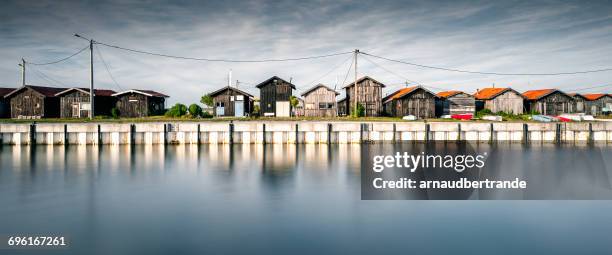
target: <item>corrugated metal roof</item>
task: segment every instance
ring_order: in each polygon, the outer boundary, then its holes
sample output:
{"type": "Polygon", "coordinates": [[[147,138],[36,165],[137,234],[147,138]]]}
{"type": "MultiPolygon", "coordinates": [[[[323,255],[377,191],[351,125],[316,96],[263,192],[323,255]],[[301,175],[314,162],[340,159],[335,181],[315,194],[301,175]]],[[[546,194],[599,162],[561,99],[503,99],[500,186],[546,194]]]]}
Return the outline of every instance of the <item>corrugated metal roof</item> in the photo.
{"type": "MultiPolygon", "coordinates": [[[[357,83],[361,83],[363,81],[367,79],[370,80],[375,83],[380,84],[382,88],[387,87],[384,84],[368,76],[364,76],[356,80],[357,83]]],[[[355,81],[353,81],[343,87],[343,88],[347,88],[355,85],[355,81]]]]}
{"type": "Polygon", "coordinates": [[[451,97],[464,92],[460,91],[441,91],[443,92],[438,92],[437,95],[438,97],[445,98],[451,97]]]}
{"type": "Polygon", "coordinates": [[[383,97],[383,102],[387,102],[387,101],[396,99],[401,97],[412,92],[413,91],[418,88],[418,86],[414,86],[412,87],[406,87],[398,90],[388,95],[384,98],[383,97]]]}
{"type": "Polygon", "coordinates": [[[494,98],[502,94],[507,91],[512,90],[511,88],[482,88],[477,91],[474,95],[475,98],[479,100],[489,100],[494,98]]]}
{"type": "Polygon", "coordinates": [[[537,100],[543,97],[553,93],[557,91],[556,89],[540,89],[536,90],[530,90],[523,93],[523,96],[528,100],[537,100]]]}
{"type": "Polygon", "coordinates": [[[0,88],[0,97],[3,97],[8,94],[17,89],[18,88],[0,88]]]}
{"type": "Polygon", "coordinates": [[[24,89],[28,88],[33,90],[47,97],[53,97],[58,93],[62,91],[68,89],[66,88],[49,87],[41,86],[29,85],[25,85],[25,86],[15,89],[7,94],[6,93],[5,97],[9,97],[15,94],[24,89]]]}
{"type": "Polygon", "coordinates": [[[334,90],[323,84],[318,84],[308,89],[302,93],[301,92],[301,96],[305,96],[318,88],[322,87],[328,90],[333,92],[337,95],[341,94],[339,93],[334,90]]]}
{"type": "Polygon", "coordinates": [[[278,77],[279,76],[274,76],[262,82],[257,85],[256,84],[256,88],[260,88],[265,85],[272,80],[277,79],[289,84],[293,89],[296,89],[296,86],[293,84],[283,79],[278,77]]]}
{"type": "Polygon", "coordinates": [[[607,94],[601,93],[593,93],[591,94],[583,94],[582,96],[586,99],[590,101],[598,100],[599,99],[605,96],[607,96],[607,94]]]}
{"type": "MultiPolygon", "coordinates": [[[[94,95],[97,96],[111,96],[116,93],[115,91],[106,89],[94,89],[94,95]]],[[[78,90],[83,92],[89,94],[90,90],[89,88],[70,88],[55,94],[57,95],[55,96],[59,96],[73,90],[78,90]]]]}
{"type": "Polygon", "coordinates": [[[132,89],[130,90],[123,91],[121,92],[115,93],[111,96],[117,96],[128,93],[137,93],[142,94],[147,96],[160,97],[170,97],[166,95],[155,91],[150,90],[132,89]]]}
{"type": "Polygon", "coordinates": [[[208,94],[212,97],[213,97],[217,95],[226,90],[232,90],[239,93],[249,97],[253,98],[254,96],[244,91],[234,87],[227,86],[210,93],[208,94]]]}

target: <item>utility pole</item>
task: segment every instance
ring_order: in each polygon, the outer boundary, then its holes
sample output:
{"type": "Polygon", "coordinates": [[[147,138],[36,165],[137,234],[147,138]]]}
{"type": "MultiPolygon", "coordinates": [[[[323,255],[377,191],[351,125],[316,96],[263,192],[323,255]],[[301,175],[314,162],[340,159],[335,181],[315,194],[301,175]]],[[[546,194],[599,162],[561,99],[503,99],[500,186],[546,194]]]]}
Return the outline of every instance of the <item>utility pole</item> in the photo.
{"type": "Polygon", "coordinates": [[[355,49],[354,54],[354,79],[355,101],[354,110],[355,116],[358,116],[357,110],[358,98],[357,78],[358,72],[357,66],[358,62],[357,63],[359,51],[358,49],[355,49]]]}
{"type": "Polygon", "coordinates": [[[18,65],[21,66],[22,70],[22,86],[25,86],[26,84],[25,75],[26,77],[26,62],[22,57],[22,63],[18,65]]]}
{"type": "Polygon", "coordinates": [[[93,47],[94,43],[93,39],[90,39],[90,119],[92,119],[93,121],[94,115],[94,93],[95,95],[94,88],[94,75],[93,56],[93,47]]]}

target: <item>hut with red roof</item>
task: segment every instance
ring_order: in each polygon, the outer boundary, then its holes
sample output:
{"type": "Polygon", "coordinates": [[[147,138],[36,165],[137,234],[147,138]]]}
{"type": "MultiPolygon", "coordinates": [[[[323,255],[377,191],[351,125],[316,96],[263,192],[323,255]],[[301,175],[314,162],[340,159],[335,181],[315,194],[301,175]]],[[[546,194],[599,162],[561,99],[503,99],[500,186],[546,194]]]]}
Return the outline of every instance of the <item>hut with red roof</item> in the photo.
{"type": "Polygon", "coordinates": [[[154,91],[150,90],[131,89],[113,94],[117,99],[116,106],[121,117],[144,117],[164,114],[165,110],[165,99],[170,96],[154,91]]]}
{"type": "Polygon", "coordinates": [[[24,119],[56,118],[60,117],[60,101],[56,94],[67,89],[65,88],[50,87],[42,86],[26,85],[12,91],[5,95],[5,99],[10,100],[11,118],[24,119]]]}
{"type": "Polygon", "coordinates": [[[17,88],[0,88],[0,118],[10,118],[10,100],[6,99],[5,96],[9,93],[15,90],[17,88]]]}
{"type": "Polygon", "coordinates": [[[499,112],[503,112],[515,114],[522,114],[524,105],[523,104],[524,97],[518,92],[510,88],[497,88],[494,87],[490,88],[486,88],[480,89],[474,94],[475,100],[476,111],[487,109],[495,113],[499,112]]]}
{"type": "Polygon", "coordinates": [[[612,110],[612,98],[609,94],[597,93],[595,94],[583,94],[586,100],[585,103],[586,111],[587,113],[595,116],[609,114],[612,110]]]}
{"type": "MultiPolygon", "coordinates": [[[[90,98],[90,88],[69,88],[56,94],[56,96],[60,97],[60,118],[89,118],[91,109],[90,98]]],[[[116,97],[113,96],[116,92],[112,90],[102,89],[94,89],[94,116],[111,116],[111,109],[115,107],[116,97]]]]}
{"type": "Polygon", "coordinates": [[[390,94],[383,98],[383,107],[386,114],[390,116],[403,117],[403,116],[412,115],[419,119],[435,118],[435,100],[437,97],[434,93],[421,86],[415,86],[413,87],[408,87],[400,89],[390,94]]]}
{"type": "Polygon", "coordinates": [[[474,96],[461,91],[443,91],[438,93],[437,94],[437,98],[435,102],[436,112],[436,116],[448,115],[463,114],[474,114],[475,110],[475,100],[474,96]]]}
{"type": "Polygon", "coordinates": [[[573,97],[559,90],[555,89],[540,89],[536,90],[530,90],[523,93],[523,95],[525,98],[525,109],[530,112],[536,112],[545,115],[552,115],[554,116],[566,113],[570,113],[572,108],[573,103],[573,97]]]}

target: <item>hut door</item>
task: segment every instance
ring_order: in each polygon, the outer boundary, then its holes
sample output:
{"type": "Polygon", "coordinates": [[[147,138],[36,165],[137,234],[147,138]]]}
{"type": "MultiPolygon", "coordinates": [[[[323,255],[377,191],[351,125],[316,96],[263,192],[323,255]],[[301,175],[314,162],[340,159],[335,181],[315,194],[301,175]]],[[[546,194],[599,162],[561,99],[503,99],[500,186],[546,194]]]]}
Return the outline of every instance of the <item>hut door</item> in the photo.
{"type": "Polygon", "coordinates": [[[240,95],[238,96],[236,96],[236,100],[234,102],[234,112],[236,117],[240,117],[244,116],[244,100],[243,102],[244,97],[240,95]]]}
{"type": "Polygon", "coordinates": [[[217,102],[216,109],[216,115],[219,116],[223,116],[225,115],[225,111],[224,102],[217,102]]]}
{"type": "Polygon", "coordinates": [[[276,116],[279,117],[289,117],[290,115],[290,102],[286,101],[280,101],[276,102],[276,116]]]}
{"type": "Polygon", "coordinates": [[[596,114],[597,116],[597,107],[596,105],[592,105],[591,108],[591,115],[595,116],[596,114]]]}
{"type": "Polygon", "coordinates": [[[72,109],[71,114],[72,118],[79,118],[80,116],[80,104],[76,103],[77,104],[72,104],[72,109]]]}

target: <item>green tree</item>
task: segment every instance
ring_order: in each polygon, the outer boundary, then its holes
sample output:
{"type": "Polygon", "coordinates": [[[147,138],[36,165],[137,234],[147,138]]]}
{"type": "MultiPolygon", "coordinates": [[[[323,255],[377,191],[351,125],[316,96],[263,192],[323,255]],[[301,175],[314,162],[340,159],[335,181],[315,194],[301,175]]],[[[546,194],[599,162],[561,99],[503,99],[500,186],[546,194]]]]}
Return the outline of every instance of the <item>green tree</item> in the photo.
{"type": "Polygon", "coordinates": [[[364,117],[365,115],[365,108],[361,103],[357,103],[357,107],[356,111],[353,111],[352,116],[353,117],[364,117]]]}
{"type": "Polygon", "coordinates": [[[187,112],[187,107],[183,104],[177,103],[168,110],[165,114],[166,116],[171,117],[179,117],[184,116],[187,112]]]}
{"type": "Polygon", "coordinates": [[[203,96],[202,95],[200,102],[205,105],[209,107],[212,107],[214,103],[213,100],[213,98],[209,95],[208,94],[203,96]]]}
{"type": "Polygon", "coordinates": [[[297,97],[295,96],[291,96],[290,99],[290,104],[292,107],[293,108],[297,107],[299,103],[299,101],[297,97]]]}
{"type": "Polygon", "coordinates": [[[192,117],[197,117],[202,115],[202,108],[198,105],[194,103],[195,104],[191,104],[188,109],[189,113],[192,117]]]}
{"type": "Polygon", "coordinates": [[[111,114],[113,118],[119,118],[120,113],[118,109],[118,108],[115,107],[111,109],[111,114]]]}

